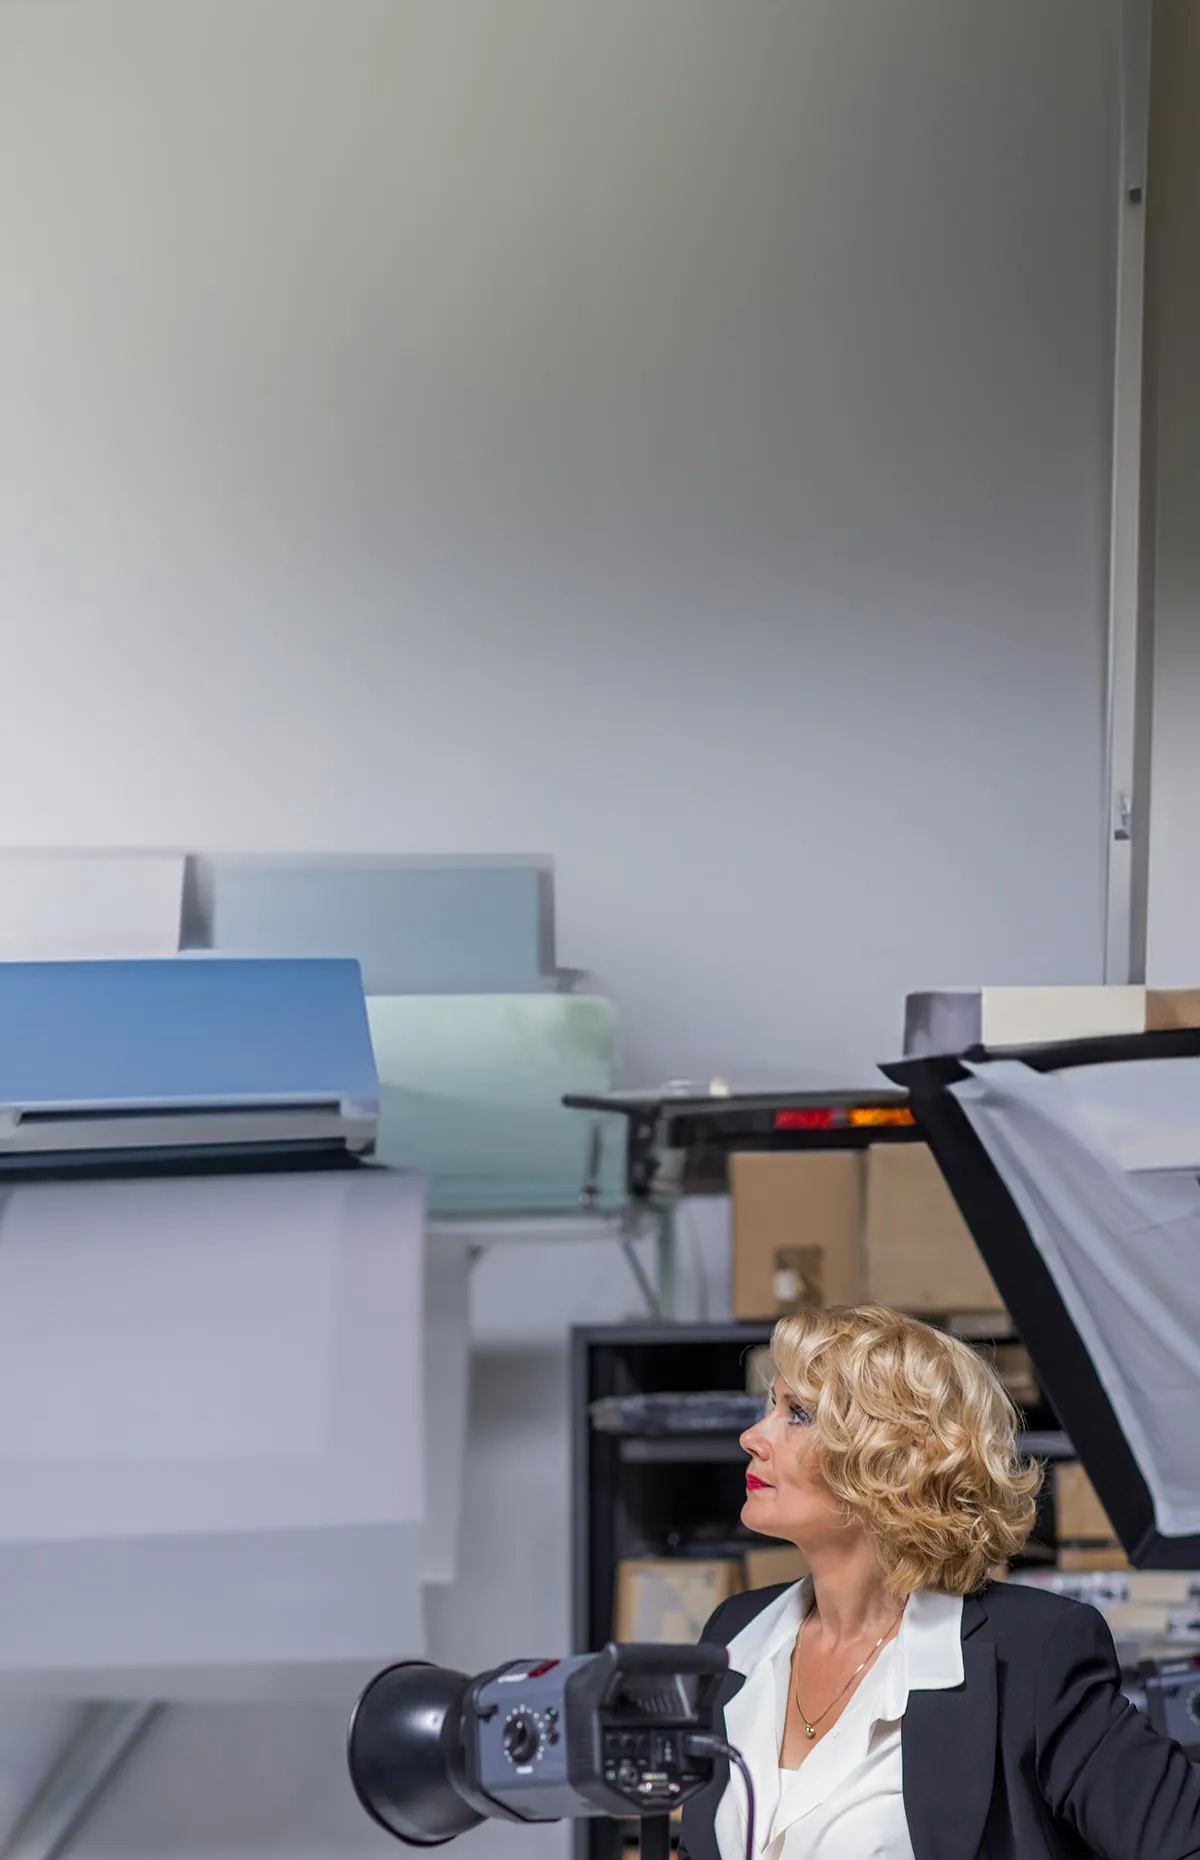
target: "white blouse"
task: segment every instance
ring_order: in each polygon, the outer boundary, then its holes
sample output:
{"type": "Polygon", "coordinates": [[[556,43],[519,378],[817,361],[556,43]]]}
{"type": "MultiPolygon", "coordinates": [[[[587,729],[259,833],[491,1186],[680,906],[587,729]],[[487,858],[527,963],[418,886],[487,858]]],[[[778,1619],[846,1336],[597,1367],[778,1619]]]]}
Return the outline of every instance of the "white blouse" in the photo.
{"type": "MultiPolygon", "coordinates": [[[[779,1765],[796,1633],[811,1602],[811,1585],[807,1582],[795,1585],[751,1622],[729,1645],[730,1668],[746,1675],[746,1684],[725,1710],[727,1740],[744,1756],[754,1778],[756,1852],[765,1860],[914,1860],[903,1804],[901,1726],[910,1691],[948,1688],[962,1684],[961,1598],[925,1590],[911,1596],[898,1632],[860,1684],[838,1721],[814,1746],[798,1769],[782,1771],[779,1765]]],[[[745,1791],[736,1770],[717,1810],[715,1829],[721,1860],[743,1860],[745,1849],[745,1791]]]]}

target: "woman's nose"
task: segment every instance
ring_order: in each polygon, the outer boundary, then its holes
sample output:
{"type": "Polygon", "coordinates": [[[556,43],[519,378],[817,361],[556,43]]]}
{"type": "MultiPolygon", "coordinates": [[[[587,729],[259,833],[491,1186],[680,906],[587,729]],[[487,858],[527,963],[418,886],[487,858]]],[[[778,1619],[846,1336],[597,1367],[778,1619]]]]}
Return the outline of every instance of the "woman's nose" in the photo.
{"type": "Polygon", "coordinates": [[[743,1451],[756,1458],[763,1459],[767,1457],[766,1443],[762,1423],[758,1422],[748,1429],[741,1435],[739,1443],[743,1451]]]}

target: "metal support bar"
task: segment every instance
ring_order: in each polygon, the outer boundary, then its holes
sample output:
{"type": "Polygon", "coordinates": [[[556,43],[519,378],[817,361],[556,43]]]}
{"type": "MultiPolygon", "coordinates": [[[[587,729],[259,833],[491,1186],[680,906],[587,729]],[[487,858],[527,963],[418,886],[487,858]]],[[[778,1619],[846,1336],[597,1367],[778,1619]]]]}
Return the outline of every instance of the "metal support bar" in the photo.
{"type": "Polygon", "coordinates": [[[528,1216],[481,1216],[431,1217],[426,1228],[431,1239],[444,1237],[467,1242],[469,1265],[474,1267],[489,1246],[503,1243],[567,1241],[573,1238],[617,1240],[653,1320],[668,1321],[675,1317],[678,1280],[678,1258],[675,1205],[667,1201],[647,1207],[639,1203],[621,1210],[568,1215],[532,1213],[528,1216]],[[652,1279],[634,1248],[634,1241],[653,1233],[655,1244],[655,1271],[652,1279]]]}
{"type": "Polygon", "coordinates": [[[573,1240],[623,1239],[626,1233],[627,1209],[563,1213],[532,1210],[528,1213],[507,1213],[500,1215],[467,1212],[453,1215],[430,1215],[425,1229],[431,1241],[441,1238],[466,1242],[472,1249],[485,1250],[490,1246],[519,1243],[568,1243],[573,1240]]]}
{"type": "Polygon", "coordinates": [[[0,1850],[0,1860],[57,1860],[72,1844],[103,1795],[165,1707],[157,1703],[129,1702],[89,1705],[78,1728],[65,1743],[0,1850]]]}
{"type": "Polygon", "coordinates": [[[666,1202],[657,1208],[656,1262],[658,1301],[662,1320],[671,1321],[677,1316],[678,1264],[676,1203],[666,1202]]]}
{"type": "Polygon", "coordinates": [[[622,1242],[622,1252],[646,1304],[649,1316],[655,1320],[661,1320],[664,1315],[654,1286],[634,1248],[633,1235],[622,1242]]]}
{"type": "Polygon", "coordinates": [[[1139,698],[1139,671],[1145,677],[1142,553],[1144,380],[1145,229],[1149,131],[1151,0],[1123,0],[1121,26],[1121,105],[1115,317],[1106,730],[1105,916],[1104,980],[1115,985],[1144,979],[1146,898],[1143,878],[1148,820],[1148,711],[1139,698]]]}

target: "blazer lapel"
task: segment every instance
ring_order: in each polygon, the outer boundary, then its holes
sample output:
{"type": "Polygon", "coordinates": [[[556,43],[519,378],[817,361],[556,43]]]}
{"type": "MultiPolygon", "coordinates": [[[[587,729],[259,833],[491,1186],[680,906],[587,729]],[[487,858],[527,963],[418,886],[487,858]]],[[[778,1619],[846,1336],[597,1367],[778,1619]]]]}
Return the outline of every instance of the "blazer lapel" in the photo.
{"type": "Polygon", "coordinates": [[[912,1691],[902,1725],[903,1790],[904,1804],[915,1860],[978,1860],[993,1789],[996,1757],[997,1693],[994,1643],[975,1634],[986,1617],[980,1604],[972,1598],[963,1604],[964,1686],[940,1691],[912,1691]]]}

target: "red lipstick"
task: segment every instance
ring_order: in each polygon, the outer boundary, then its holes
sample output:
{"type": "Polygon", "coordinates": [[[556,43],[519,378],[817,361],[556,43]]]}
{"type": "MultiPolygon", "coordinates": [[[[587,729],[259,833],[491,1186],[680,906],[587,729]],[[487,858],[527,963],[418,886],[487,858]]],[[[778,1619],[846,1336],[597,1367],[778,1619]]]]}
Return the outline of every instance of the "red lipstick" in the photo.
{"type": "Polygon", "coordinates": [[[748,1491],[753,1492],[763,1490],[770,1489],[767,1483],[751,1472],[747,1472],[746,1477],[746,1486],[748,1491]]]}

